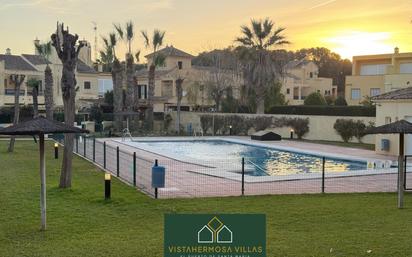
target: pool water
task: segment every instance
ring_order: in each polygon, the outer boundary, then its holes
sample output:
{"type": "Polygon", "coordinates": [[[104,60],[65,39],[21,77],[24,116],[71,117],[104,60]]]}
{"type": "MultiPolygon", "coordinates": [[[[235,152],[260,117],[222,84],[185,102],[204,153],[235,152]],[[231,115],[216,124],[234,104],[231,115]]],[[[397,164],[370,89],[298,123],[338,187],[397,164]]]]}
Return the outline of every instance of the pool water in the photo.
{"type": "MultiPolygon", "coordinates": [[[[300,153],[284,151],[271,148],[237,143],[221,140],[188,140],[186,141],[140,141],[126,142],[130,145],[145,150],[185,161],[192,160],[196,160],[201,163],[211,165],[226,162],[241,162],[242,157],[245,158],[245,164],[248,171],[248,175],[259,176],[267,176],[286,175],[306,173],[317,173],[322,171],[322,157],[300,153]]],[[[325,167],[327,172],[342,172],[356,170],[366,170],[366,163],[330,158],[326,158],[326,162],[325,167]]]]}

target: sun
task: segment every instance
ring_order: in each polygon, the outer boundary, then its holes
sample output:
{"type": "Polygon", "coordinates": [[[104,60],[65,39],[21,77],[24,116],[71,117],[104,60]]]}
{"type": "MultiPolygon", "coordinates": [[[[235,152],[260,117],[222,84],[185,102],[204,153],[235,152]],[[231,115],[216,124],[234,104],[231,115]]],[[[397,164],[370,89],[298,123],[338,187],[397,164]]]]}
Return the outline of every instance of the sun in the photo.
{"type": "Polygon", "coordinates": [[[361,55],[378,54],[389,53],[393,51],[394,46],[387,42],[392,38],[391,32],[371,32],[353,31],[348,32],[342,32],[335,36],[329,38],[325,40],[330,46],[331,50],[340,54],[344,58],[352,59],[353,56],[361,55]]]}

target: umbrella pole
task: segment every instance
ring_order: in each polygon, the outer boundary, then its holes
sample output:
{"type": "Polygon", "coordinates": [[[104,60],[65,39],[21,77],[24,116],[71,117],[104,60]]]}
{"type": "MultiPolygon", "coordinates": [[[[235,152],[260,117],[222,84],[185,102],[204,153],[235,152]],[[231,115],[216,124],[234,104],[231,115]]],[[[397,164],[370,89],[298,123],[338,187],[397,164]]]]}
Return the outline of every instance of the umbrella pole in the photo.
{"type": "Polygon", "coordinates": [[[46,230],[46,186],[45,165],[45,161],[44,140],[44,134],[40,134],[39,136],[39,140],[40,160],[40,168],[41,188],[40,197],[41,217],[41,229],[42,231],[46,230]]]}
{"type": "Polygon", "coordinates": [[[402,133],[400,134],[399,135],[399,150],[398,169],[398,208],[402,209],[404,204],[404,182],[405,178],[404,169],[404,134],[402,133]]]}

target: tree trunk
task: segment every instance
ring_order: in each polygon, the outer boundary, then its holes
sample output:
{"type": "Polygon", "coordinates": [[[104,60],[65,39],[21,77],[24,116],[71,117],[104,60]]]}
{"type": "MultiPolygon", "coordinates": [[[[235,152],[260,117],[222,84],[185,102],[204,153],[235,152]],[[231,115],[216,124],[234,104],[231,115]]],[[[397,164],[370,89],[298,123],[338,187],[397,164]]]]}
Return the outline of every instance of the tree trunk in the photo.
{"type": "MultiPolygon", "coordinates": [[[[134,67],[134,59],[132,55],[130,54],[126,54],[126,93],[125,106],[127,111],[134,111],[135,109],[135,88],[134,67]]],[[[129,129],[132,131],[136,129],[136,127],[135,116],[129,116],[129,129]]]]}
{"type": "Polygon", "coordinates": [[[177,113],[176,130],[178,135],[180,135],[180,121],[181,103],[183,95],[183,89],[182,85],[183,83],[183,79],[180,79],[180,78],[175,81],[176,85],[177,104],[177,113]]]}
{"type": "MultiPolygon", "coordinates": [[[[124,70],[123,67],[120,62],[116,59],[113,63],[112,73],[113,87],[113,98],[114,112],[115,114],[121,112],[123,109],[123,74],[124,70]]],[[[115,130],[119,132],[122,130],[123,126],[122,121],[123,121],[123,117],[121,116],[115,115],[114,119],[115,123],[114,121],[115,130]]]]}
{"type": "Polygon", "coordinates": [[[37,118],[39,114],[38,109],[38,87],[36,86],[34,86],[32,90],[32,94],[33,108],[33,117],[36,118],[37,118]]]}
{"type": "Polygon", "coordinates": [[[53,119],[54,108],[53,91],[53,79],[52,72],[51,68],[47,64],[44,74],[45,72],[45,84],[44,97],[46,113],[46,118],[51,119],[53,119]]]}
{"type": "Polygon", "coordinates": [[[154,129],[153,128],[154,104],[155,84],[155,65],[151,65],[149,68],[148,87],[148,103],[146,112],[146,116],[147,128],[150,130],[154,129]]]}
{"type": "Polygon", "coordinates": [[[265,104],[264,99],[262,99],[258,101],[257,99],[256,114],[264,114],[265,112],[265,104]]]}
{"type": "MultiPolygon", "coordinates": [[[[20,89],[25,77],[24,75],[12,75],[11,74],[10,79],[15,86],[15,91],[14,98],[15,96],[14,108],[14,112],[13,125],[17,125],[19,122],[20,106],[19,102],[20,96],[20,89]]],[[[9,142],[8,152],[14,152],[15,136],[11,136],[10,143],[9,142]]]]}
{"type": "MultiPolygon", "coordinates": [[[[65,134],[64,143],[64,151],[63,155],[62,168],[60,176],[60,180],[59,187],[62,188],[71,188],[72,166],[72,161],[74,144],[74,140],[75,134],[65,134]]],[[[67,94],[63,94],[64,113],[65,123],[72,126],[75,120],[75,95],[76,93],[73,86],[73,88],[69,89],[67,94]]],[[[74,72],[67,71],[63,68],[63,78],[65,73],[66,74],[74,78],[74,72]]],[[[62,82],[64,81],[62,77],[62,82]]]]}

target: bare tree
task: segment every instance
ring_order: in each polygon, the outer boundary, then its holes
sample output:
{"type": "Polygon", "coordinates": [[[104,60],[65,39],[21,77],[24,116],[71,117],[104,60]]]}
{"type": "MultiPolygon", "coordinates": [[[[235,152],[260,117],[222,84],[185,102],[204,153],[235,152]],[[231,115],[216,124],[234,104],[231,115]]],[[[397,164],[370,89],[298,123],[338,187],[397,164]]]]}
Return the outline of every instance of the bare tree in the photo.
{"type": "MultiPolygon", "coordinates": [[[[62,95],[64,107],[64,111],[65,123],[69,125],[73,125],[75,120],[75,108],[76,86],[77,83],[75,75],[79,52],[84,45],[81,40],[77,45],[78,37],[77,33],[74,35],[69,33],[69,29],[64,30],[64,24],[57,23],[57,29],[55,33],[51,35],[52,44],[56,51],[59,58],[63,65],[61,83],[62,95]]],[[[65,134],[64,152],[59,187],[62,188],[67,188],[71,187],[72,163],[72,159],[74,139],[74,134],[65,134]]]]}
{"type": "MultiPolygon", "coordinates": [[[[15,97],[14,108],[14,112],[13,125],[15,125],[19,123],[20,106],[19,102],[20,98],[20,89],[25,79],[25,75],[13,74],[9,76],[10,81],[15,85],[14,99],[15,97]]],[[[8,152],[13,152],[14,150],[15,138],[16,137],[12,136],[9,145],[8,152]]]]}

